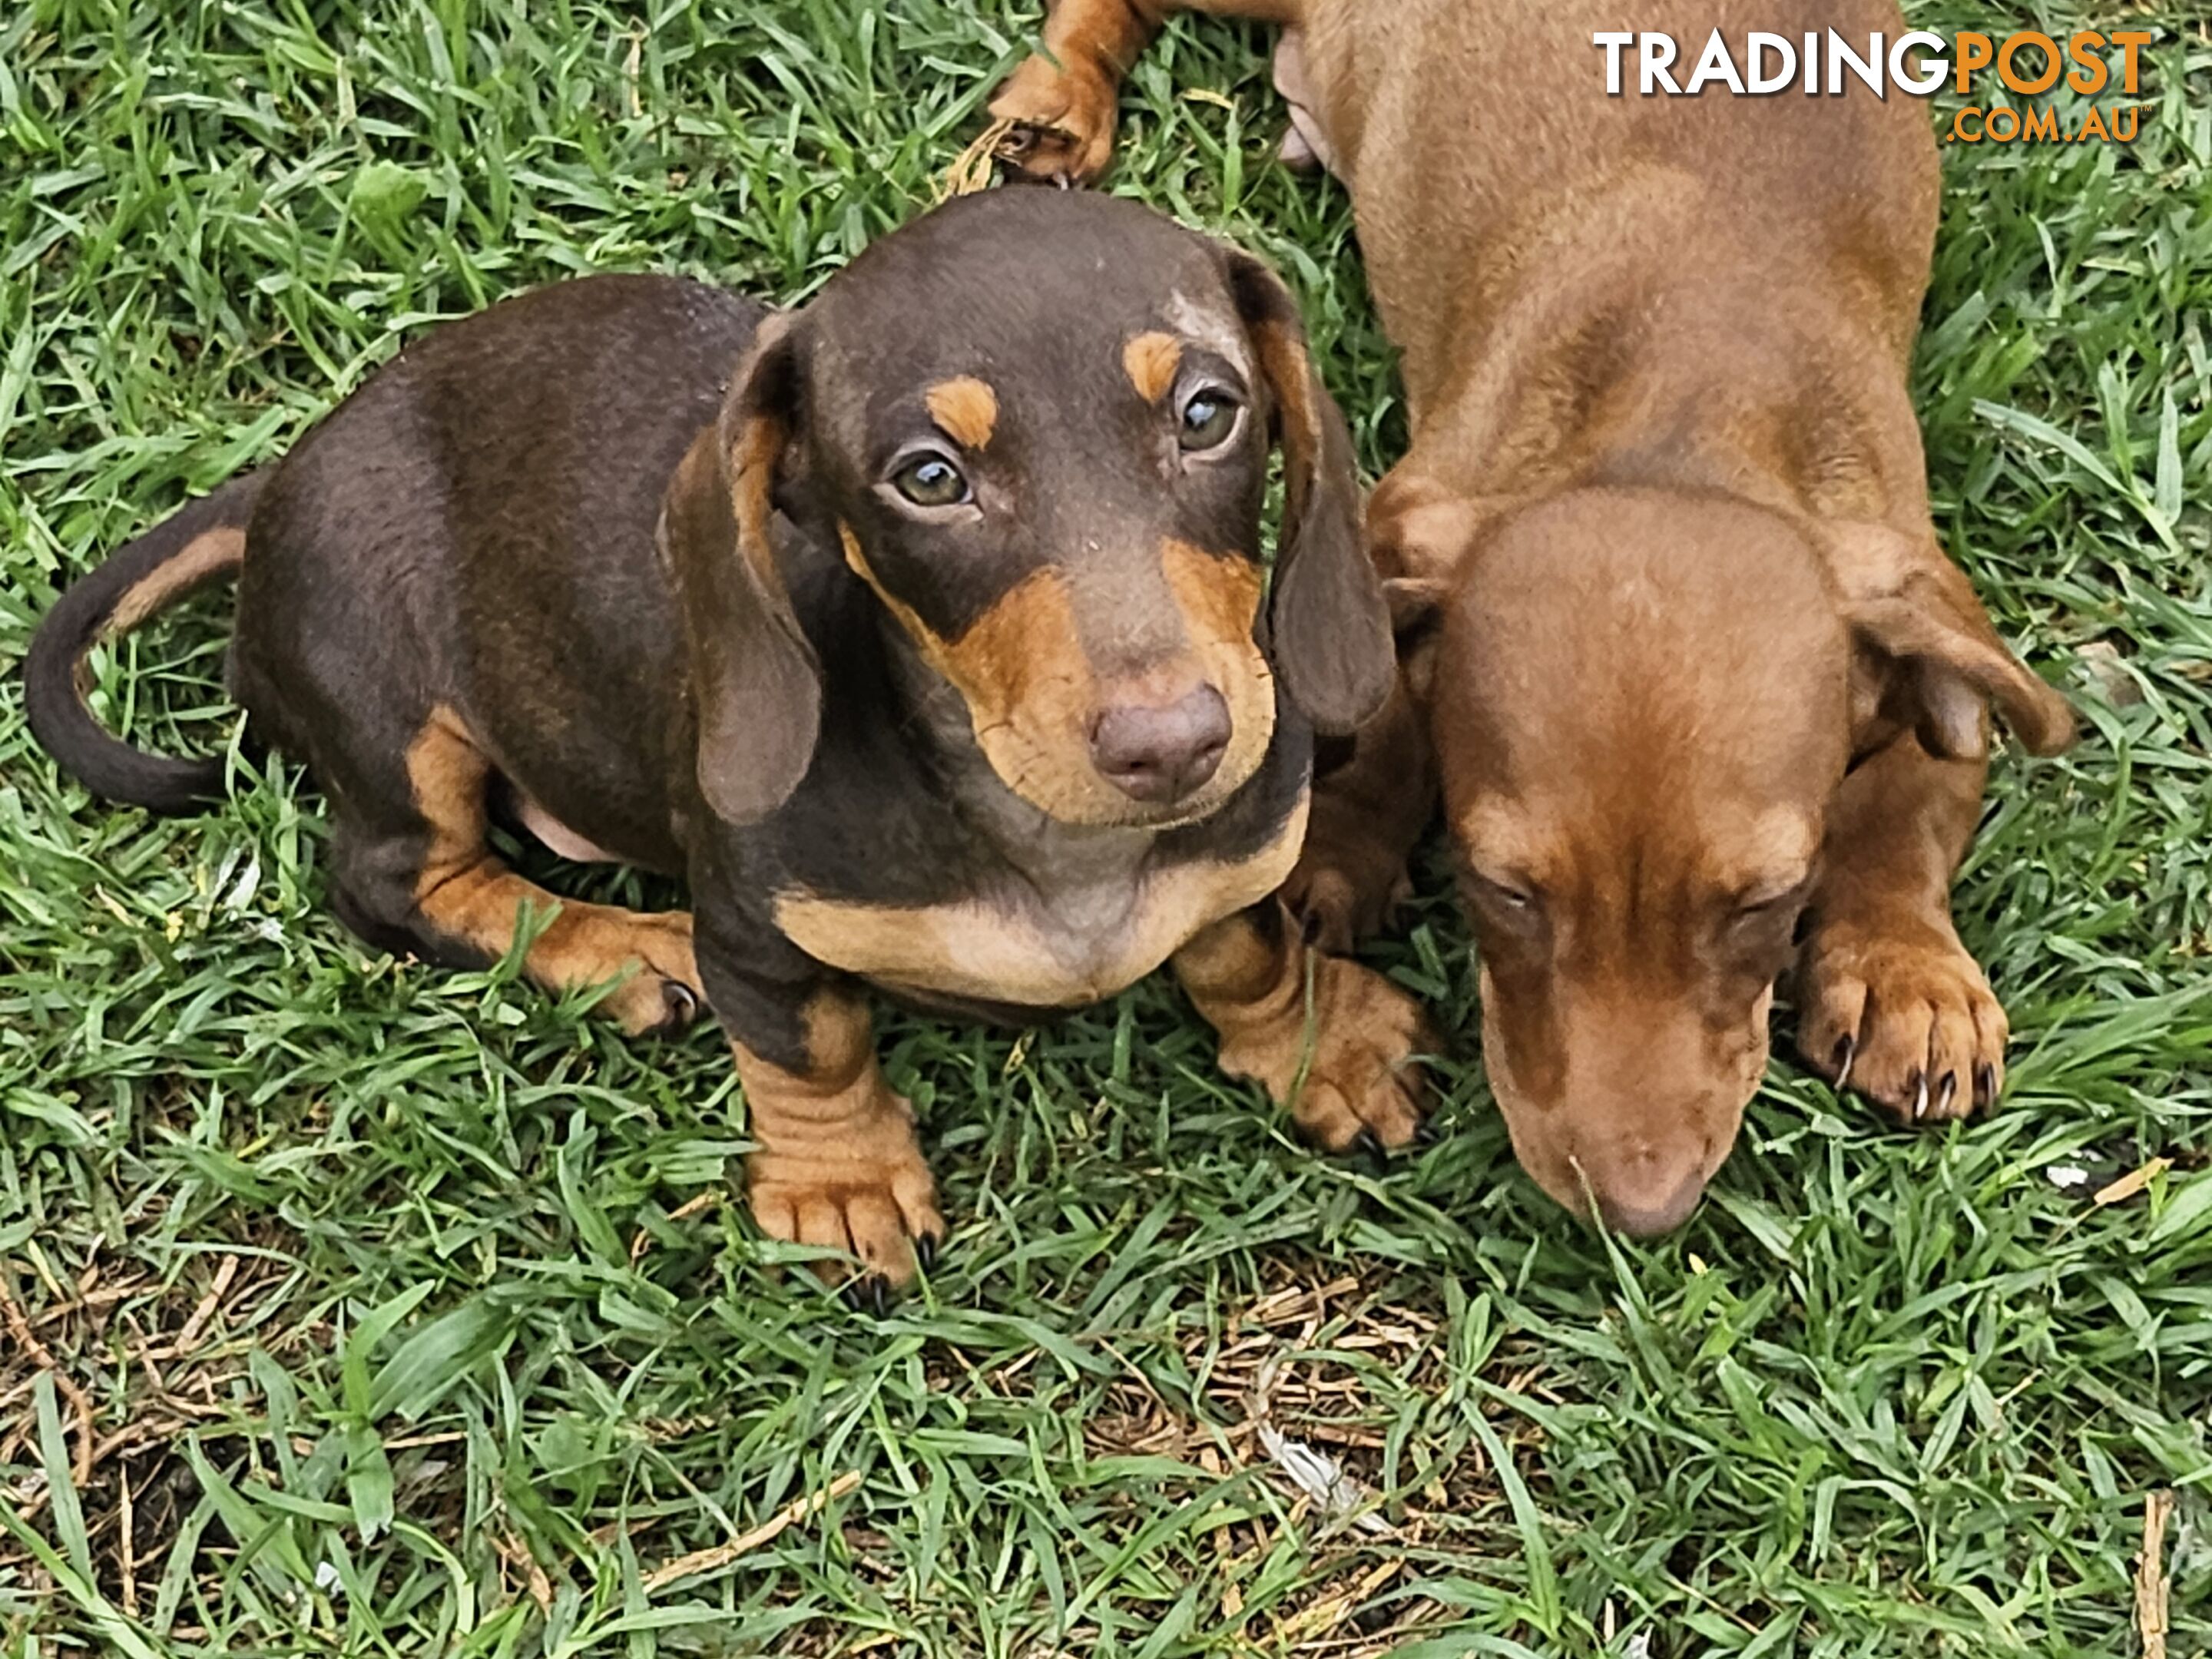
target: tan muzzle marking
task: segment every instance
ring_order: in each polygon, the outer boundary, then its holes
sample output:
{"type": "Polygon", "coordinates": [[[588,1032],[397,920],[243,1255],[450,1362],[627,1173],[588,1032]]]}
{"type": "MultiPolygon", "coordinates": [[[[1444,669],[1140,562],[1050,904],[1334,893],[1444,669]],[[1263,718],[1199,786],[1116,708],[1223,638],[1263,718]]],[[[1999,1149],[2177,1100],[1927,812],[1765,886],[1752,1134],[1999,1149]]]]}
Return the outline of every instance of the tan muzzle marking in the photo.
{"type": "Polygon", "coordinates": [[[977,742],[1000,781],[1030,804],[1066,823],[1129,823],[1138,815],[1132,803],[1098,775],[1090,759],[1087,732],[1099,700],[1097,682],[1077,629],[1071,596],[1057,571],[1037,569],[1014,586],[956,641],[941,637],[877,578],[852,527],[840,524],[841,538],[848,563],[874,591],[934,671],[956,687],[966,705],[977,742]]]}

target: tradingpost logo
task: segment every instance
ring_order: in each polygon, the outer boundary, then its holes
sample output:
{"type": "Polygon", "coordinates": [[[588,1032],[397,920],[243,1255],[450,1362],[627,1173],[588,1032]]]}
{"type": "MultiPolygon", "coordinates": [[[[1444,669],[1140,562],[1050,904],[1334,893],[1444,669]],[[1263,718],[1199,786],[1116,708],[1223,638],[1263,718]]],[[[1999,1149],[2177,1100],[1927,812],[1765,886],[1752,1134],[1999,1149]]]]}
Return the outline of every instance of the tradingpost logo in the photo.
{"type": "MultiPolygon", "coordinates": [[[[1592,43],[1603,54],[1607,95],[1672,96],[1701,96],[1711,88],[1741,96],[1842,96],[1855,82],[1883,99],[1893,90],[1926,99],[1948,85],[1962,100],[1990,96],[1998,86],[2017,97],[2033,98],[2063,86],[2085,98],[2140,92],[2142,49],[2155,39],[2150,32],[2083,30],[2062,39],[2042,31],[2025,30],[2002,36],[1966,30],[1949,40],[1928,30],[1849,39],[1835,29],[1796,35],[1751,31],[1736,39],[1717,28],[1694,53],[1672,35],[1648,31],[1599,32],[1592,43]]],[[[2063,118],[2054,106],[1968,103],[1953,113],[1947,137],[1952,143],[2131,143],[2138,134],[2143,105],[2112,98],[2063,118]]]]}

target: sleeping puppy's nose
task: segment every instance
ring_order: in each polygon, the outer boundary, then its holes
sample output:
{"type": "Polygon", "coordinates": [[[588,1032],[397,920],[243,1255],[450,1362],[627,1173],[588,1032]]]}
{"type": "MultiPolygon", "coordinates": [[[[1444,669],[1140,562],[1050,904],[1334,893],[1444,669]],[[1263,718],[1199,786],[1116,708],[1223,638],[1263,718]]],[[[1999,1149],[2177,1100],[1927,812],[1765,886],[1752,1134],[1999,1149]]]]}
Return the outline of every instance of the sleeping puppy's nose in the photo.
{"type": "Polygon", "coordinates": [[[1676,1231],[1697,1208],[1709,1178],[1699,1165],[1683,1169],[1673,1161],[1648,1154],[1628,1161],[1630,1165],[1598,1188],[1595,1194],[1608,1230],[1637,1239],[1654,1239],[1676,1231]]]}
{"type": "Polygon", "coordinates": [[[1127,702],[1110,706],[1097,716],[1091,732],[1090,746],[1094,765],[1103,777],[1131,799],[1150,805],[1172,805],[1199,789],[1216,774],[1231,735],[1231,720],[1226,700],[1212,684],[1204,684],[1166,705],[1127,702]]]}
{"type": "Polygon", "coordinates": [[[1676,1231],[1696,1209],[1705,1187],[1703,1180],[1692,1178],[1674,1194],[1653,1206],[1646,1207],[1607,1198],[1601,1200],[1608,1229],[1626,1237],[1647,1240],[1658,1238],[1676,1231]]]}

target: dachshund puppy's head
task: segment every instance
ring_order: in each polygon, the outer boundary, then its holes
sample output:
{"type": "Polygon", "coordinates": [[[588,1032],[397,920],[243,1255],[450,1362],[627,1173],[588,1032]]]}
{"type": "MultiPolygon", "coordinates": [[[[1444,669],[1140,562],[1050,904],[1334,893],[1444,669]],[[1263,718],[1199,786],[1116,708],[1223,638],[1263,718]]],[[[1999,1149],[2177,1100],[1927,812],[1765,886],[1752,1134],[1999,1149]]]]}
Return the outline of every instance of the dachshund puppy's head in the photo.
{"type": "Polygon", "coordinates": [[[1523,1166],[1555,1200],[1639,1237],[1668,1231],[1686,1218],[1729,1150],[1767,1061],[1767,1010],[1819,878],[1831,799],[1854,760],[1909,728],[1937,756],[1979,757],[1990,705],[2038,752],[2063,744],[2072,725],[2063,701],[2004,651],[1964,577],[1938,550],[1882,526],[1817,527],[1718,495],[1626,489],[1585,490],[1486,516],[1468,502],[1409,502],[1378,493],[1373,516],[1387,556],[1419,572],[1425,555],[1405,546],[1455,524],[1447,579],[1406,578],[1401,612],[1434,604],[1434,629],[1419,651],[1464,896],[1481,948],[1486,1065],[1523,1166]]]}
{"type": "Polygon", "coordinates": [[[1276,678],[1303,715],[1323,730],[1348,730],[1382,701],[1392,672],[1387,616],[1358,537],[1358,483],[1341,420],[1310,370],[1293,301],[1267,268],[1132,204],[1092,196],[1015,189],[957,201],[879,241],[800,312],[771,325],[734,384],[716,441],[731,534],[717,549],[712,525],[679,556],[702,706],[701,780],[710,805],[736,822],[773,810],[802,776],[819,713],[815,668],[783,597],[793,556],[835,556],[874,594],[894,638],[959,698],[981,750],[1005,786],[1058,821],[1158,826],[1206,817],[1254,775],[1277,725],[1276,678]],[[1285,454],[1289,510],[1267,621],[1259,523],[1273,446],[1285,454]]]}

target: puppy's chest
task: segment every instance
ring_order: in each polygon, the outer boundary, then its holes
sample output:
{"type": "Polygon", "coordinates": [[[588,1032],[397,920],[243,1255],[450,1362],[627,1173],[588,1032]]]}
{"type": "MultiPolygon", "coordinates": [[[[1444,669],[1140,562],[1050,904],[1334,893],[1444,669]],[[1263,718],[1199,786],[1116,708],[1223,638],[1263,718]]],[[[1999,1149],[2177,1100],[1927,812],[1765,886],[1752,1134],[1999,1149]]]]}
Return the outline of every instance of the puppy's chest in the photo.
{"type": "Polygon", "coordinates": [[[1263,899],[1286,880],[1302,845],[1308,809],[1303,799],[1278,830],[1254,851],[1227,858],[1195,857],[1164,864],[1145,858],[1055,860],[1048,880],[1007,868],[956,899],[924,905],[887,905],[787,887],[775,896],[774,913],[778,929],[815,959],[899,993],[1039,1011],[1076,1007],[1111,996],[1152,972],[1203,928],[1263,899]]]}

